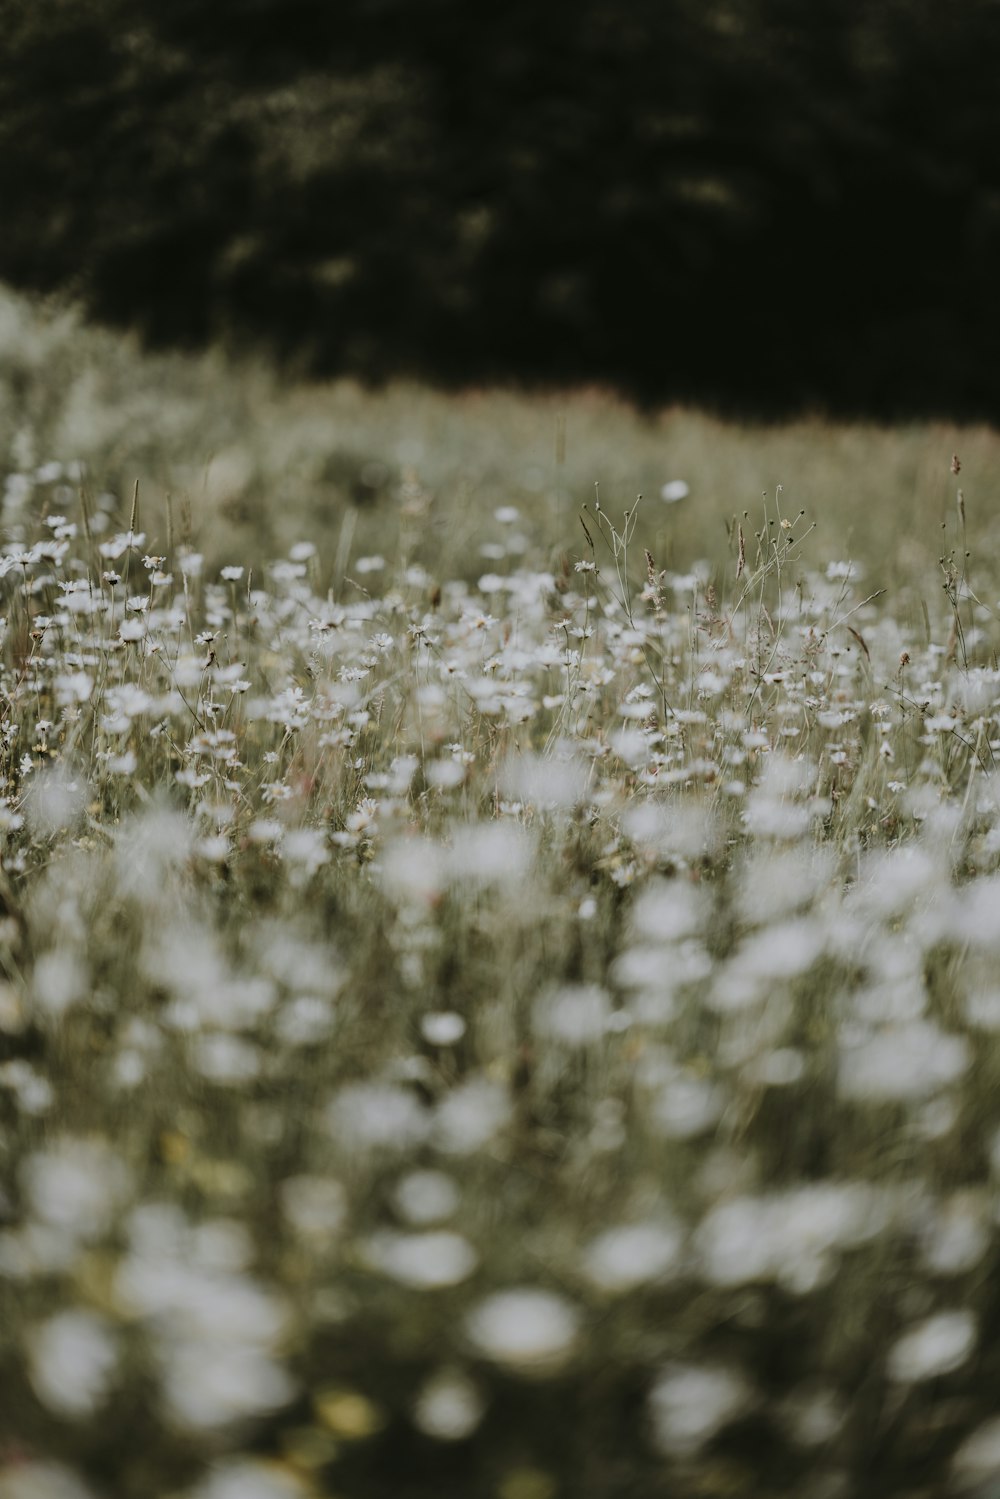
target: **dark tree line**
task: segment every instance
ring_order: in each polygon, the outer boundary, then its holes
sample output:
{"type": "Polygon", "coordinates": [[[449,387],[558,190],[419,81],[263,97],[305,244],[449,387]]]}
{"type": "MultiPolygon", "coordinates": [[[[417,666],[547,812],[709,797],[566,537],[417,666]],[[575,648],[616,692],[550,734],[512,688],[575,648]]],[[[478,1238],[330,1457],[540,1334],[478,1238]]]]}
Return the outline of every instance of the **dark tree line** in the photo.
{"type": "Polygon", "coordinates": [[[516,0],[484,7],[444,0],[0,0],[0,275],[23,287],[72,287],[100,317],[138,325],[152,341],[196,344],[210,336],[265,342],[304,368],[376,378],[408,371],[442,379],[610,380],[646,400],[697,398],[762,413],[816,403],[840,410],[998,416],[1000,396],[1000,3],[988,0],[946,6],[918,0],[586,0],[516,0]]]}

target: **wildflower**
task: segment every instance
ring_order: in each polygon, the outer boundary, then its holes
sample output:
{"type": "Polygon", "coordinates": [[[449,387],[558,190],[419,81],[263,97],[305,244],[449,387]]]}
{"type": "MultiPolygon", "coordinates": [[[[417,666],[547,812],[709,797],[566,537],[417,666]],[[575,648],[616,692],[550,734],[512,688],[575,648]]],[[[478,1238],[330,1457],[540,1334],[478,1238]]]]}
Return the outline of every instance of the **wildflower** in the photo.
{"type": "Polygon", "coordinates": [[[359,1150],[382,1150],[401,1154],[421,1141],[429,1130],[429,1121],[425,1110],[410,1092],[393,1084],[357,1083],[343,1086],[328,1108],[328,1123],[335,1142],[343,1148],[359,1150]]]}
{"type": "Polygon", "coordinates": [[[506,1127],[511,1117],[511,1103],[507,1088],[500,1082],[474,1075],[442,1097],[434,1113],[432,1139],[437,1148],[446,1154],[456,1156],[469,1156],[481,1149],[506,1127]]]}
{"type": "Polygon", "coordinates": [[[561,988],[543,997],[536,1003],[534,1022],[538,1034],[570,1046],[582,1046],[596,1042],[605,1035],[611,1015],[609,994],[604,989],[596,985],[561,988]]]}
{"type": "Polygon", "coordinates": [[[283,1212],[290,1226],[302,1238],[323,1246],[343,1228],[347,1213],[346,1193],[340,1183],[328,1177],[300,1175],[284,1179],[281,1189],[281,1200],[283,1212]]]}
{"type": "Polygon", "coordinates": [[[423,1434],[440,1441],[459,1441],[469,1437],[479,1424],[484,1413],[484,1402],[473,1382],[459,1370],[445,1369],[439,1371],[424,1384],[416,1400],[413,1415],[414,1423],[423,1434]]]}
{"type": "Polygon", "coordinates": [[[402,1179],[396,1188],[394,1200],[399,1212],[409,1223],[424,1226],[452,1217],[460,1203],[459,1192],[452,1178],[438,1170],[419,1170],[411,1173],[402,1179]]]}
{"type": "Polygon", "coordinates": [[[969,1045],[963,1036],[946,1034],[934,1022],[915,1019],[852,1044],[842,1043],[839,1082],[841,1096],[849,1099],[874,1101],[917,1099],[936,1092],[961,1077],[969,1067],[971,1060],[969,1045]]]}
{"type": "Polygon", "coordinates": [[[689,486],[684,480],[674,479],[664,484],[661,489],[661,498],[664,502],[672,504],[680,501],[687,497],[690,491],[689,486]]]}
{"type": "Polygon", "coordinates": [[[146,538],[145,533],[134,533],[130,531],[125,533],[119,533],[105,542],[99,543],[98,552],[104,559],[114,561],[132,551],[140,551],[145,544],[146,538]]]}
{"type": "Polygon", "coordinates": [[[37,1395],[50,1410],[75,1420],[91,1417],[107,1398],[118,1359],[115,1340],[108,1320],[93,1312],[78,1310],[58,1313],[31,1330],[28,1340],[30,1378],[37,1395]]]}
{"type": "Polygon", "coordinates": [[[444,1229],[413,1233],[381,1233],[368,1240],[362,1250],[369,1265],[403,1284],[419,1290],[434,1290],[449,1287],[467,1279],[476,1267],[478,1258],[466,1239],[456,1233],[444,1229]]]}
{"type": "Polygon", "coordinates": [[[743,1376],[737,1371],[722,1367],[673,1364],[661,1374],[649,1395],[654,1434],[658,1447],[671,1456],[690,1456],[703,1446],[724,1426],[744,1413],[751,1401],[751,1392],[743,1376]]]}
{"type": "Polygon", "coordinates": [[[580,1330],[580,1317],[575,1307],[560,1295],[525,1286],[494,1294],[479,1304],[467,1320],[467,1328],[471,1341],[482,1354],[495,1362],[521,1371],[543,1373],[554,1372],[567,1360],[575,1345],[580,1330]]]}
{"type": "Polygon", "coordinates": [[[652,1220],[605,1230],[591,1243],[584,1255],[584,1266],[587,1277],[598,1288],[615,1293],[627,1292],[644,1283],[661,1279],[677,1266],[682,1244],[681,1234],[674,1223],[652,1220]]]}
{"type": "Polygon", "coordinates": [[[913,1383],[942,1376],[962,1366],[969,1357],[975,1344],[976,1330],[974,1318],[969,1311],[952,1311],[939,1313],[926,1319],[898,1340],[889,1353],[888,1370],[890,1378],[899,1383],[913,1383]]]}
{"type": "Polygon", "coordinates": [[[421,1031],[425,1039],[431,1044],[438,1046],[447,1046],[456,1044],[466,1032],[466,1021],[455,1012],[443,1011],[426,1014],[421,1021],[421,1031]]]}

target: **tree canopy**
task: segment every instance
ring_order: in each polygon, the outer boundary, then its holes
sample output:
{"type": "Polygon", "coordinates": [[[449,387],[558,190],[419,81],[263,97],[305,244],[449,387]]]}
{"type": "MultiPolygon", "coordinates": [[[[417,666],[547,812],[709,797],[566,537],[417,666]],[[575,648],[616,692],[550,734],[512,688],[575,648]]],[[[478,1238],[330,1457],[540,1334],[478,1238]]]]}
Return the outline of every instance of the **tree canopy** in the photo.
{"type": "Polygon", "coordinates": [[[374,378],[412,372],[440,380],[610,381],[643,400],[694,399],[760,413],[812,404],[874,414],[997,415],[1000,335],[1000,3],[978,0],[945,9],[926,0],[812,0],[581,0],[471,7],[456,0],[116,0],[4,0],[0,87],[0,274],[21,287],[72,289],[97,316],[138,326],[152,342],[259,341],[310,370],[374,378]]]}

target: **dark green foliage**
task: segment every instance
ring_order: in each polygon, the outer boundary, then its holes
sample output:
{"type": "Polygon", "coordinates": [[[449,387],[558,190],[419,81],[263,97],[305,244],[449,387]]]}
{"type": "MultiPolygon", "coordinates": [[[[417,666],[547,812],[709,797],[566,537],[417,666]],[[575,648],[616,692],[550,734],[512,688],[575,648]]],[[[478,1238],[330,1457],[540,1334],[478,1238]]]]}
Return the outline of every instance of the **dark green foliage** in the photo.
{"type": "Polygon", "coordinates": [[[264,341],[308,368],[377,378],[412,371],[450,382],[472,379],[611,380],[644,399],[699,398],[754,412],[812,404],[889,414],[920,410],[980,415],[996,413],[1000,298],[994,270],[1000,245],[1000,7],[982,0],[948,11],[917,0],[880,0],[864,7],[824,0],[803,9],[784,0],[638,0],[472,7],[454,0],[216,0],[215,4],[109,0],[31,6],[6,0],[0,76],[0,274],[23,286],[73,286],[100,316],[137,324],[156,342],[198,342],[212,335],[264,341]]]}

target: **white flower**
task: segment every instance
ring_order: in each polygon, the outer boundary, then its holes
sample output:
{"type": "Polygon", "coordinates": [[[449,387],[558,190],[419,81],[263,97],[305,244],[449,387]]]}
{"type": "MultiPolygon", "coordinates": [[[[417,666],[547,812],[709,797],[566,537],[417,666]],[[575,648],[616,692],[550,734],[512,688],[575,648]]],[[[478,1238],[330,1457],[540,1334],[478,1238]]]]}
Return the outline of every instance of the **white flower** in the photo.
{"type": "Polygon", "coordinates": [[[322,1242],[337,1234],[343,1225],[347,1211],[346,1195],[342,1186],[335,1180],[321,1176],[299,1175],[285,1179],[281,1187],[281,1201],[284,1214],[290,1225],[302,1238],[322,1242]]]}
{"type": "Polygon", "coordinates": [[[109,1144],[104,1141],[64,1138],[26,1157],[21,1173],[29,1204],[37,1218],[52,1227],[84,1240],[98,1239],[111,1222],[129,1187],[130,1177],[125,1165],[109,1144]]]}
{"type": "Polygon", "coordinates": [[[117,560],[131,550],[141,551],[145,545],[146,537],[145,533],[136,533],[128,532],[118,534],[107,541],[99,544],[98,550],[101,556],[107,560],[117,560]]]}
{"type": "Polygon", "coordinates": [[[508,1091],[502,1083],[480,1076],[473,1076],[443,1096],[434,1113],[433,1142],[443,1153],[459,1156],[471,1155],[488,1144],[508,1123],[511,1113],[511,1105],[508,1091]]]}
{"type": "Polygon", "coordinates": [[[667,503],[676,503],[686,498],[690,491],[687,482],[678,478],[665,483],[661,489],[661,499],[667,503]]]}
{"type": "Polygon", "coordinates": [[[612,1012],[610,996],[604,988],[598,985],[576,985],[562,988],[541,997],[534,1006],[533,1026],[537,1034],[549,1040],[568,1046],[586,1046],[601,1040],[607,1032],[612,1012]]]}
{"type": "Polygon", "coordinates": [[[422,1017],[420,1024],[423,1037],[431,1044],[438,1046],[447,1046],[456,1044],[466,1032],[466,1022],[462,1016],[452,1011],[430,1012],[422,1017]]]}
{"type": "Polygon", "coordinates": [[[426,1435],[441,1441],[459,1441],[470,1435],[479,1423],[484,1412],[484,1403],[475,1386],[460,1370],[443,1369],[431,1377],[420,1391],[413,1412],[414,1424],[426,1435]]]}
{"type": "Polygon", "coordinates": [[[678,1364],[670,1367],[660,1376],[649,1395],[655,1441],[662,1451],[672,1456],[685,1456],[696,1452],[722,1428],[745,1411],[751,1400],[749,1387],[740,1372],[723,1368],[678,1364]]]}
{"type": "Polygon", "coordinates": [[[580,1315],[576,1308],[563,1297],[534,1288],[517,1288],[492,1295],[478,1305],[467,1319],[467,1329],[472,1342],[482,1354],[495,1362],[525,1372],[544,1372],[556,1369],[564,1363],[575,1346],[580,1331],[580,1315]]]}
{"type": "Polygon", "coordinates": [[[419,1233],[381,1233],[370,1239],[364,1247],[365,1257],[371,1265],[402,1284],[418,1290],[430,1290],[449,1287],[467,1279],[477,1265],[478,1257],[466,1238],[445,1229],[419,1233]]]}
{"type": "Polygon", "coordinates": [[[306,1499],[307,1489],[289,1469],[279,1469],[274,1465],[240,1457],[227,1459],[215,1466],[189,1493],[189,1499],[306,1499]]]}
{"type": "Polygon", "coordinates": [[[90,1416],[106,1399],[117,1363],[117,1351],[110,1324],[98,1314],[82,1310],[61,1312],[33,1329],[28,1338],[30,1376],[33,1387],[41,1400],[50,1410],[77,1420],[90,1416]]]}
{"type": "Polygon", "coordinates": [[[954,1470],[962,1482],[970,1484],[988,1483],[1000,1477],[1000,1417],[994,1417],[982,1424],[961,1444],[953,1459],[954,1470]]]}
{"type": "Polygon", "coordinates": [[[451,1177],[442,1172],[434,1170],[419,1170],[410,1173],[399,1182],[394,1195],[395,1205],[402,1216],[412,1224],[425,1225],[450,1217],[457,1210],[460,1200],[458,1188],[451,1177]]]}
{"type": "Polygon", "coordinates": [[[976,1341],[976,1327],[972,1314],[966,1311],[952,1311],[937,1314],[928,1318],[902,1337],[890,1351],[887,1369],[890,1378],[899,1383],[911,1383],[938,1377],[961,1367],[970,1356],[976,1341]]]}
{"type": "Polygon", "coordinates": [[[841,1096],[851,1100],[875,1102],[916,1100],[938,1091],[963,1075],[971,1063],[971,1053],[966,1037],[944,1032],[933,1021],[915,1020],[907,1024],[897,1025],[876,1034],[856,1045],[842,1045],[838,1084],[841,1096]]]}
{"type": "Polygon", "coordinates": [[[626,1292],[642,1284],[660,1279],[677,1266],[683,1238],[675,1224],[659,1221],[648,1221],[606,1230],[589,1245],[583,1259],[585,1273],[590,1281],[601,1289],[617,1293],[626,1292]]]}
{"type": "Polygon", "coordinates": [[[421,1142],[429,1130],[428,1112],[412,1092],[390,1083],[366,1082],[344,1085],[330,1104],[327,1113],[328,1128],[336,1143],[349,1152],[366,1149],[405,1152],[421,1142]]]}

